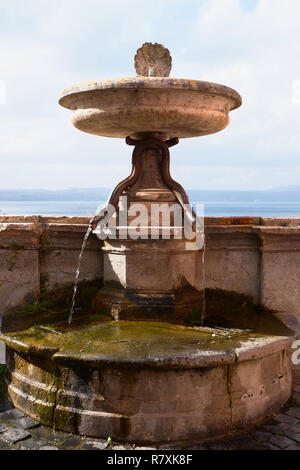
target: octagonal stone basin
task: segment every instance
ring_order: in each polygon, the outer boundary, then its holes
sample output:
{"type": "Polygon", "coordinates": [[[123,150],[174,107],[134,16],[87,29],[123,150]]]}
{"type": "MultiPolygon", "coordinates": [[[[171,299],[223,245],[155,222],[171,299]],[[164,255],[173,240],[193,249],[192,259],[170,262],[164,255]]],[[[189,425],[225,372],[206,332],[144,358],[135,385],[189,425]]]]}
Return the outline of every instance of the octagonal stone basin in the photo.
{"type": "Polygon", "coordinates": [[[63,323],[41,326],[34,326],[26,330],[4,334],[1,338],[6,344],[8,373],[7,380],[9,396],[15,406],[43,424],[58,430],[93,437],[98,437],[137,443],[150,443],[188,441],[219,436],[253,424],[278,411],[290,397],[292,380],[287,352],[293,339],[289,330],[275,320],[262,318],[258,315],[255,322],[255,329],[245,324],[238,328],[191,327],[160,322],[98,322],[90,324],[82,323],[68,327],[63,323]],[[256,328],[260,322],[264,328],[256,328]]]}
{"type": "Polygon", "coordinates": [[[229,112],[239,107],[242,102],[240,95],[234,90],[222,85],[201,81],[182,79],[154,77],[140,77],[109,80],[100,80],[82,83],[62,91],[59,102],[62,106],[72,110],[72,121],[75,127],[82,131],[101,136],[123,138],[130,136],[137,139],[142,138],[149,134],[158,134],[164,139],[176,137],[181,138],[195,137],[215,133],[225,128],[230,123],[229,112]]]}

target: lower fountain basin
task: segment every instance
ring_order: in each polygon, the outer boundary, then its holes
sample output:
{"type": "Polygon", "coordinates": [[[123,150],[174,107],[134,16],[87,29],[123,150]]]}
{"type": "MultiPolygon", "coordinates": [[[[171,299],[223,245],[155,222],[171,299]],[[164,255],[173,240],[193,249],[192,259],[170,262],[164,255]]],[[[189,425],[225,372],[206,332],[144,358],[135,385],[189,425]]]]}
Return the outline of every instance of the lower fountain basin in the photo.
{"type": "Polygon", "coordinates": [[[75,326],[71,329],[58,325],[32,327],[28,330],[6,334],[0,338],[7,344],[8,375],[7,380],[9,396],[15,406],[44,425],[63,431],[92,437],[107,438],[137,443],[175,442],[197,440],[219,436],[251,425],[278,411],[290,397],[292,380],[289,361],[287,352],[293,340],[283,328],[283,333],[270,334],[255,332],[251,329],[194,327],[154,322],[101,322],[96,324],[75,326]]]}
{"type": "Polygon", "coordinates": [[[128,136],[135,138],[141,138],[149,134],[158,134],[164,139],[175,137],[182,138],[201,136],[217,132],[225,128],[230,123],[229,112],[240,106],[242,101],[240,95],[234,90],[226,86],[202,81],[156,77],[140,77],[109,80],[99,80],[76,85],[62,92],[59,102],[62,106],[72,110],[72,121],[75,127],[82,131],[101,136],[124,138],[128,136]]]}

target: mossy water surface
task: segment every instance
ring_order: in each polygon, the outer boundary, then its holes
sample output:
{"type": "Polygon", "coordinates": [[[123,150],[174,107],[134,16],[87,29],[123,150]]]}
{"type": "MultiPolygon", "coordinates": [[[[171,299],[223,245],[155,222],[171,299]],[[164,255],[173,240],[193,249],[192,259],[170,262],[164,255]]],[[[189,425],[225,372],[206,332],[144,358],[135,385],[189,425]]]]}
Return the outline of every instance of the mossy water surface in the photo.
{"type": "Polygon", "coordinates": [[[7,334],[2,337],[3,341],[11,348],[23,353],[50,355],[57,359],[108,362],[130,362],[169,361],[178,358],[188,359],[193,357],[223,354],[231,355],[235,349],[252,342],[259,343],[274,339],[272,336],[267,337],[261,333],[250,330],[201,327],[191,327],[163,322],[149,322],[106,321],[93,324],[81,324],[70,328],[66,325],[58,324],[35,326],[27,330],[7,334]]]}

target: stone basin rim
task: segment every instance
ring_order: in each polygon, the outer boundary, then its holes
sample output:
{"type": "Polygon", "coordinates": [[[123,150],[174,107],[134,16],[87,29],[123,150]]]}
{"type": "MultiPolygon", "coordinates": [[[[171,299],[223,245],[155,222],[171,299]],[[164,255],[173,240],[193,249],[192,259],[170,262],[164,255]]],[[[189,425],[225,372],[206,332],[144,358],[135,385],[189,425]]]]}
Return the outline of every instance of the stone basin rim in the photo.
{"type": "Polygon", "coordinates": [[[58,351],[53,354],[52,358],[57,364],[80,363],[84,363],[90,366],[124,368],[133,367],[137,369],[160,369],[171,370],[207,368],[236,364],[271,355],[286,348],[290,347],[295,338],[281,337],[266,343],[252,346],[250,344],[245,347],[237,347],[230,349],[226,349],[215,351],[209,349],[192,353],[188,352],[171,357],[167,356],[166,357],[138,358],[129,359],[113,358],[106,358],[96,354],[94,355],[90,354],[74,355],[71,357],[63,351],[58,351]]]}
{"type": "Polygon", "coordinates": [[[7,347],[21,354],[27,354],[31,356],[47,357],[58,364],[62,364],[82,363],[94,367],[103,367],[124,368],[133,367],[137,369],[163,369],[167,370],[178,369],[188,369],[207,368],[240,363],[270,355],[281,350],[290,347],[295,338],[278,338],[269,343],[257,345],[253,347],[249,346],[245,348],[236,348],[225,350],[216,351],[208,350],[197,353],[189,353],[189,357],[185,354],[168,357],[153,357],[148,359],[134,358],[130,359],[124,358],[103,357],[103,355],[91,354],[72,354],[62,351],[58,348],[41,347],[37,349],[31,346],[27,347],[20,342],[10,341],[2,337],[1,340],[5,343],[7,347]]]}
{"type": "Polygon", "coordinates": [[[232,110],[239,108],[242,103],[242,99],[238,92],[227,86],[215,83],[198,80],[182,79],[163,77],[134,77],[132,78],[120,78],[89,81],[87,82],[82,82],[65,89],[60,93],[59,100],[59,104],[64,107],[70,109],[70,104],[68,98],[77,94],[84,93],[91,91],[97,91],[125,89],[142,89],[149,88],[147,89],[167,90],[172,89],[197,91],[207,94],[222,96],[235,101],[235,105],[229,109],[232,110]]]}
{"type": "MultiPolygon", "coordinates": [[[[109,350],[100,352],[92,351],[79,352],[68,346],[68,342],[64,344],[38,343],[34,345],[22,338],[18,338],[18,331],[16,337],[14,333],[2,334],[0,337],[7,347],[22,354],[51,358],[55,363],[78,363],[82,362],[93,366],[112,367],[121,368],[128,367],[158,369],[190,369],[238,363],[272,354],[290,346],[295,339],[295,335],[287,336],[278,336],[264,334],[247,338],[243,336],[232,339],[232,344],[226,345],[226,341],[222,340],[222,347],[217,349],[209,347],[203,349],[191,347],[187,344],[183,345],[183,350],[175,352],[171,347],[169,354],[167,349],[162,352],[152,353],[146,357],[138,353],[134,353],[129,357],[124,356],[124,352],[119,351],[116,355],[111,353],[109,350]]],[[[103,343],[110,344],[110,340],[103,343]]],[[[196,339],[191,335],[191,340],[196,339]]]]}

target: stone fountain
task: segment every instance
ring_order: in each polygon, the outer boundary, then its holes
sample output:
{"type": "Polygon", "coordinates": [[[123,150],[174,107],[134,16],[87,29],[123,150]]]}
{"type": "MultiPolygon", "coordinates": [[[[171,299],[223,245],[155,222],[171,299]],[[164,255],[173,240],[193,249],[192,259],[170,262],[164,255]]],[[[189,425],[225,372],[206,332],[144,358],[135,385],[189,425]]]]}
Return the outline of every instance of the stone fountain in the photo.
{"type": "Polygon", "coordinates": [[[172,60],[168,50],[159,45],[147,43],[136,52],[135,63],[137,77],[111,80],[98,80],[73,86],[62,93],[59,103],[72,111],[72,122],[79,130],[101,136],[126,139],[127,144],[134,147],[131,174],[114,189],[105,208],[90,222],[96,238],[106,233],[106,239],[98,242],[103,254],[103,286],[95,296],[88,313],[77,318],[76,313],[70,326],[54,317],[46,325],[36,322],[29,328],[4,334],[1,339],[6,343],[8,360],[8,394],[14,405],[43,424],[59,430],[88,436],[147,443],[172,442],[198,440],[219,436],[250,426],[280,410],[291,396],[291,368],[287,354],[294,337],[292,332],[267,309],[250,304],[245,309],[245,296],[232,294],[224,289],[205,296],[205,247],[203,230],[183,188],[171,178],[169,148],[177,144],[180,139],[217,133],[229,124],[229,112],[241,106],[241,98],[237,92],[225,86],[201,81],[169,78],[172,60]],[[182,235],[186,216],[195,230],[188,242],[182,235]],[[142,223],[137,224],[134,209],[138,206],[148,209],[142,223]],[[171,215],[167,221],[161,216],[153,222],[152,211],[162,209],[171,215]],[[107,220],[114,220],[113,235],[106,225],[107,220]],[[178,218],[172,210],[176,205],[183,209],[178,218]],[[129,228],[140,236],[129,236],[129,228]]]}

